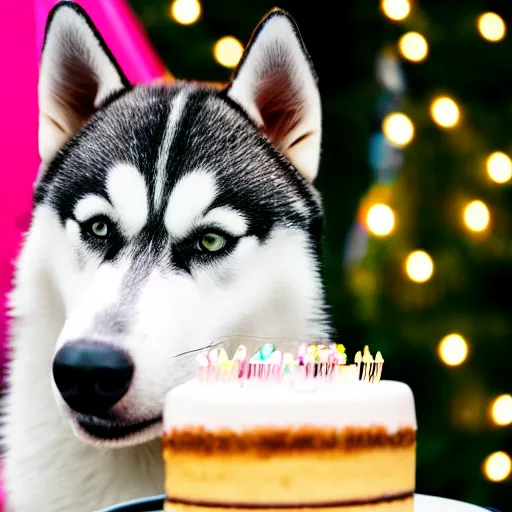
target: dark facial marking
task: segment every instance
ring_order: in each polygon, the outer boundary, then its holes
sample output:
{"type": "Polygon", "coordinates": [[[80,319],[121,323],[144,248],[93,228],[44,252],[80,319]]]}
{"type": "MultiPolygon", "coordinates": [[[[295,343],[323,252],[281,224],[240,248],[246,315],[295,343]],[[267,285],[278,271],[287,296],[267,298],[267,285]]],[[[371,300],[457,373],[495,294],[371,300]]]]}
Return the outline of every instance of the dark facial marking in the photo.
{"type": "Polygon", "coordinates": [[[131,163],[140,171],[146,182],[149,192],[148,203],[150,207],[148,223],[135,240],[127,241],[120,232],[111,238],[109,244],[92,248],[101,252],[106,260],[114,260],[128,244],[134,244],[141,250],[151,249],[154,253],[169,252],[170,264],[189,272],[194,261],[184,246],[169,240],[163,222],[165,207],[174,186],[185,174],[201,169],[214,174],[220,192],[208,209],[229,205],[244,214],[249,223],[247,236],[256,236],[263,244],[275,225],[295,227],[309,233],[314,250],[318,250],[323,222],[321,208],[307,183],[292,166],[267,140],[236,104],[227,98],[224,91],[178,84],[173,87],[136,87],[125,93],[109,99],[106,103],[65,146],[52,163],[38,186],[35,196],[36,204],[46,202],[56,209],[63,224],[68,218],[72,218],[75,205],[85,194],[97,194],[109,201],[106,185],[109,170],[119,162],[131,163]],[[186,87],[186,101],[169,154],[164,192],[163,208],[154,210],[153,201],[158,153],[176,94],[186,87]],[[305,214],[294,206],[299,200],[309,213],[305,214]]]}

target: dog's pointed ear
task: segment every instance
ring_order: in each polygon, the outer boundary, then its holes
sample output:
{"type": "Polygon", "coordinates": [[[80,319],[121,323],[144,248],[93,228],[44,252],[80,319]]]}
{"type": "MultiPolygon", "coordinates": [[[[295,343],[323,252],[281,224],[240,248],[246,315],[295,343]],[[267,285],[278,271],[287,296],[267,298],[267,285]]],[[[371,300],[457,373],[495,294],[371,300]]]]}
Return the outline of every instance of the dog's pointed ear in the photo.
{"type": "Polygon", "coordinates": [[[321,132],[321,104],[315,71],[294,20],[284,11],[275,8],[257,27],[234,74],[228,89],[228,96],[242,107],[258,126],[262,132],[290,161],[299,172],[308,180],[313,181],[317,175],[320,156],[321,132]]]}
{"type": "Polygon", "coordinates": [[[42,167],[46,167],[64,145],[90,117],[107,97],[129,86],[128,81],[90,19],[80,6],[71,2],[63,2],[56,5],[50,13],[48,18],[41,61],[38,91],[39,99],[39,151],[42,162],[42,167]]]}

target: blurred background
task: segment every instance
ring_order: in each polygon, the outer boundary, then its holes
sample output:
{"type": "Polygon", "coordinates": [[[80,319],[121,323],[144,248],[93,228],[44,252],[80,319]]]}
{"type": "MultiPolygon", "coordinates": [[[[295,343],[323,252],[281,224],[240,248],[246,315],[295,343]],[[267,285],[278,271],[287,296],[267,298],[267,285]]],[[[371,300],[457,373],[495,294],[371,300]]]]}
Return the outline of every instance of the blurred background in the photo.
{"type": "MultiPolygon", "coordinates": [[[[340,2],[253,0],[132,0],[128,1],[161,61],[161,70],[181,78],[227,82],[255,25],[275,4],[289,11],[297,22],[318,73],[324,115],[323,158],[317,185],[323,196],[326,216],[323,268],[329,302],[339,339],[353,352],[370,343],[373,352],[380,350],[386,359],[385,378],[406,381],[415,392],[419,425],[417,491],[499,508],[504,512],[512,510],[512,192],[512,40],[506,29],[512,21],[512,1],[382,0],[347,0],[340,2]]],[[[23,201],[3,201],[4,226],[26,226],[28,190],[23,201]]],[[[12,250],[2,244],[2,276],[8,275],[12,250]]],[[[12,196],[4,182],[3,194],[12,196]]]]}
{"type": "MultiPolygon", "coordinates": [[[[512,510],[511,460],[512,446],[512,180],[512,53],[512,38],[507,36],[507,21],[512,22],[512,2],[424,0],[356,0],[337,3],[283,0],[276,4],[290,12],[297,22],[318,73],[324,114],[323,158],[317,185],[323,196],[326,215],[324,270],[328,299],[340,340],[355,351],[367,343],[386,357],[385,377],[406,381],[415,392],[419,425],[417,491],[512,510]]],[[[193,0],[130,0],[169,72],[180,78],[226,81],[255,25],[277,1],[193,0]]]]}

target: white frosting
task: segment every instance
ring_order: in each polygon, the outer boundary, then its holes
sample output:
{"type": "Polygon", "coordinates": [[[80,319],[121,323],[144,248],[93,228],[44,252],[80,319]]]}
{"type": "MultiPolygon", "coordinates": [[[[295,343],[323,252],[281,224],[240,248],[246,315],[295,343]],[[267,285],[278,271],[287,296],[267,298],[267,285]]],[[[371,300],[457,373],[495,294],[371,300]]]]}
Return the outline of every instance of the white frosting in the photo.
{"type": "Polygon", "coordinates": [[[344,385],[332,383],[320,383],[315,390],[270,383],[246,384],[242,386],[239,382],[221,383],[205,383],[193,380],[170,391],[167,397],[164,415],[165,429],[201,426],[210,431],[228,428],[237,431],[258,427],[295,427],[307,426],[344,428],[355,427],[385,426],[391,434],[403,427],[417,428],[413,391],[404,383],[392,381],[382,381],[376,384],[361,382],[344,385]]]}

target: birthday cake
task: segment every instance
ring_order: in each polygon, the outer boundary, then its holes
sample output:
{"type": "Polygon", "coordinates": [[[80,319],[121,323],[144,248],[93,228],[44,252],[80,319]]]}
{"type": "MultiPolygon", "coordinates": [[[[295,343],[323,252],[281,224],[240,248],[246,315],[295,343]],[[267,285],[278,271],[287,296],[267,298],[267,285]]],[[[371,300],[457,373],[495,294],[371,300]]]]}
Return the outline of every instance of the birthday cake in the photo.
{"type": "Polygon", "coordinates": [[[343,346],[310,346],[301,349],[297,355],[282,354],[272,346],[263,347],[255,356],[248,358],[246,348],[241,346],[231,360],[224,351],[216,350],[201,359],[198,378],[169,392],[165,410],[164,457],[166,465],[166,509],[181,512],[233,509],[326,509],[347,512],[412,512],[415,485],[416,421],[413,393],[405,383],[381,380],[383,361],[379,353],[374,359],[368,349],[356,355],[355,364],[347,365],[343,346]]]}

